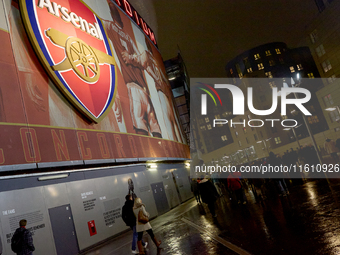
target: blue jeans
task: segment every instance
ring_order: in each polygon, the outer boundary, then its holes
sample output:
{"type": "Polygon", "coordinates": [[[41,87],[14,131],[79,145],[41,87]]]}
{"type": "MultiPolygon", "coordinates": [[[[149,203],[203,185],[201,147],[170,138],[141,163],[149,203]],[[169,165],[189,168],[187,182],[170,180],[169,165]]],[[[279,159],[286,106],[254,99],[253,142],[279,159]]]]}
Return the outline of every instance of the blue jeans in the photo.
{"type": "MultiPolygon", "coordinates": [[[[136,231],[136,226],[134,226],[130,228],[133,230],[133,235],[132,246],[132,250],[136,250],[136,245],[138,238],[138,233],[136,231]]],[[[145,244],[143,240],[143,238],[141,241],[143,246],[145,246],[145,244]]]]}

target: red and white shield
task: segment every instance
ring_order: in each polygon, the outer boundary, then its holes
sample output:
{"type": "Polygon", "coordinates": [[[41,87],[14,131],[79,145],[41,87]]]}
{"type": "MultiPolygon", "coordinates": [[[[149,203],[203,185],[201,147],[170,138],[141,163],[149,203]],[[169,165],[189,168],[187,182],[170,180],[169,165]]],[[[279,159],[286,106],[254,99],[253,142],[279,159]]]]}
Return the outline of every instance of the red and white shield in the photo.
{"type": "Polygon", "coordinates": [[[20,10],[27,32],[36,52],[52,80],[72,103],[85,115],[91,120],[97,123],[101,120],[110,109],[113,103],[115,94],[116,77],[115,60],[101,20],[87,5],[80,0],[20,0],[20,10]]]}

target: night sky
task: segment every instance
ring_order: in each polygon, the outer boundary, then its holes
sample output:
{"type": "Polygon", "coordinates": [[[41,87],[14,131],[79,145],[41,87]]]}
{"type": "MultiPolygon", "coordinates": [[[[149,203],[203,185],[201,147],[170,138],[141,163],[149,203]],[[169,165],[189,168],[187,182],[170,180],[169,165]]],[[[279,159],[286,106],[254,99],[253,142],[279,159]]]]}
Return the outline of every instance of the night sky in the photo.
{"type": "Polygon", "coordinates": [[[278,41],[287,43],[288,47],[306,46],[307,35],[304,28],[319,13],[313,0],[241,0],[154,0],[158,26],[158,45],[164,60],[177,56],[177,50],[179,46],[191,78],[198,77],[225,77],[224,65],[241,53],[262,44],[278,41]]]}

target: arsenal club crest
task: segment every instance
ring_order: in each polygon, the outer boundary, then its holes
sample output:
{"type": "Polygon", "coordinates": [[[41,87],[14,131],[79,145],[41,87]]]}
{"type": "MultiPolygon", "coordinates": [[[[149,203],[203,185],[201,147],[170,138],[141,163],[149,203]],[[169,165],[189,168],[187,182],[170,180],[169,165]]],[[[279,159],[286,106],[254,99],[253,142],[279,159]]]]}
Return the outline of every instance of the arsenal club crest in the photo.
{"type": "Polygon", "coordinates": [[[101,20],[85,3],[80,0],[20,0],[20,10],[27,32],[36,52],[52,80],[69,100],[88,118],[97,123],[102,119],[111,108],[114,101],[116,89],[116,65],[112,50],[107,37],[101,20]]]}

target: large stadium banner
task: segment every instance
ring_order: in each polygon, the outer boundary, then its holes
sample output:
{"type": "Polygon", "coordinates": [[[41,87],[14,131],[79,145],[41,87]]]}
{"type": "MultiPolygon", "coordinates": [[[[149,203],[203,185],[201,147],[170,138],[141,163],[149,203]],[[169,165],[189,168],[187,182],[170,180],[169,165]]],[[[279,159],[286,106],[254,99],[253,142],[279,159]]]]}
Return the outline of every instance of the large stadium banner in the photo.
{"type": "Polygon", "coordinates": [[[131,5],[127,1],[93,0],[21,0],[17,1],[0,0],[0,30],[2,45],[0,49],[0,170],[8,170],[28,167],[79,164],[90,162],[141,161],[148,159],[182,159],[189,158],[189,150],[185,142],[173,101],[171,88],[167,80],[161,55],[155,46],[157,42],[152,31],[131,5]]]}

